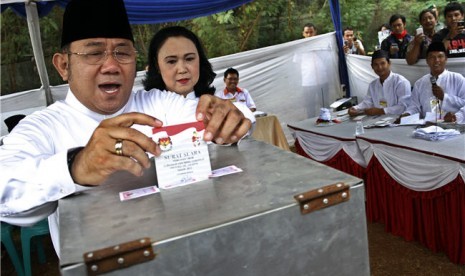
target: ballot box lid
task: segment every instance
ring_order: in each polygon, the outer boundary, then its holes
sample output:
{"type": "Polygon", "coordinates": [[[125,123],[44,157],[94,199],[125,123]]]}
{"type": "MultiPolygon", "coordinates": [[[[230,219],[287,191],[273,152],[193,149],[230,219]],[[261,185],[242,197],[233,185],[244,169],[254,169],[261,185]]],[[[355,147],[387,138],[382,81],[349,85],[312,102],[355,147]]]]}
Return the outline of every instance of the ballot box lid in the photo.
{"type": "Polygon", "coordinates": [[[83,253],[146,237],[149,237],[154,245],[178,239],[204,231],[209,231],[242,220],[298,204],[293,196],[319,187],[338,182],[342,182],[352,187],[361,186],[362,180],[295,154],[252,139],[246,139],[237,146],[229,146],[209,145],[212,170],[232,165],[242,168],[243,172],[210,179],[193,184],[168,190],[163,190],[159,193],[122,202],[119,198],[120,192],[153,185],[157,182],[154,168],[146,170],[142,177],[136,177],[124,172],[117,173],[100,186],[60,200],[59,205],[60,247],[61,254],[60,261],[61,267],[83,262],[83,253]]]}

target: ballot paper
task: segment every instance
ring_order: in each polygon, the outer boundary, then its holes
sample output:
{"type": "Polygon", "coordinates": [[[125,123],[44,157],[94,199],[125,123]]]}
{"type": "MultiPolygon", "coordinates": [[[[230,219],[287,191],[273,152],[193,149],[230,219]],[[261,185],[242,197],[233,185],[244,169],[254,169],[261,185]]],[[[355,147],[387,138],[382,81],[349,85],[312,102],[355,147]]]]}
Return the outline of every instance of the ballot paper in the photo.
{"type": "Polygon", "coordinates": [[[452,129],[444,129],[438,126],[428,126],[428,127],[416,129],[413,133],[414,138],[418,138],[431,141],[436,141],[443,140],[454,137],[460,135],[460,132],[456,130],[452,129]]]}
{"type": "Polygon", "coordinates": [[[208,179],[211,174],[211,166],[207,143],[203,140],[203,136],[205,128],[203,122],[193,122],[191,123],[176,125],[159,128],[153,128],[153,133],[152,138],[159,146],[162,152],[160,156],[155,157],[155,162],[159,189],[168,189],[189,184],[208,179]]]}
{"type": "Polygon", "coordinates": [[[408,115],[410,116],[401,117],[400,124],[398,125],[420,125],[424,124],[424,120],[420,119],[420,114],[418,113],[414,113],[416,114],[408,115]]]}
{"type": "Polygon", "coordinates": [[[161,191],[155,186],[148,186],[150,187],[145,187],[137,189],[121,192],[119,193],[120,199],[121,201],[125,201],[145,196],[152,194],[158,193],[161,191]]]}
{"type": "Polygon", "coordinates": [[[212,171],[212,173],[210,176],[211,178],[223,176],[232,174],[242,172],[243,170],[239,168],[234,165],[230,165],[232,166],[229,166],[217,169],[212,171]]]}

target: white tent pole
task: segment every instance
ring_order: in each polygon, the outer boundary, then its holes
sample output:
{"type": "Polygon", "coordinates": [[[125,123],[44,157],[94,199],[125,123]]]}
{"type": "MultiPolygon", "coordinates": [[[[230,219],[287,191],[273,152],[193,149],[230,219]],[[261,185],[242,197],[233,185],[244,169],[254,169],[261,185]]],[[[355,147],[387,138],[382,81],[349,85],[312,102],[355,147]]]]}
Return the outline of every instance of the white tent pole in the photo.
{"type": "Polygon", "coordinates": [[[53,98],[51,92],[49,80],[47,70],[45,64],[44,56],[42,47],[39,22],[39,18],[36,3],[32,1],[26,1],[25,5],[28,27],[30,36],[35,60],[42,86],[45,92],[46,102],[47,106],[53,103],[53,98]]]}

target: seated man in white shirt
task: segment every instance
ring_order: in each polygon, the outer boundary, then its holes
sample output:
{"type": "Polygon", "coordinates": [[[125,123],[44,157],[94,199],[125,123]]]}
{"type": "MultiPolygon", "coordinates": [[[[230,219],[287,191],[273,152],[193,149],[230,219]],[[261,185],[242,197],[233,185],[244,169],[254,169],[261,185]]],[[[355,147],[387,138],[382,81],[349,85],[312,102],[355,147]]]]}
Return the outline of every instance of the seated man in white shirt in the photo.
{"type": "Polygon", "coordinates": [[[402,117],[419,113],[421,118],[425,117],[427,112],[435,112],[437,117],[442,117],[446,112],[457,113],[465,104],[465,78],[460,74],[455,72],[451,72],[446,69],[447,59],[446,50],[444,44],[440,42],[433,42],[428,46],[426,61],[430,69],[430,73],[422,77],[416,81],[413,89],[410,103],[402,117]]]}
{"type": "Polygon", "coordinates": [[[410,82],[404,77],[391,71],[390,66],[391,65],[388,52],[382,50],[378,50],[373,53],[371,65],[374,71],[379,77],[370,83],[367,94],[361,103],[349,109],[348,112],[350,116],[355,116],[360,114],[373,115],[382,115],[386,114],[393,115],[400,115],[408,104],[411,90],[410,82]]]}
{"type": "Polygon", "coordinates": [[[241,88],[237,86],[239,82],[239,73],[236,69],[232,68],[228,68],[224,73],[224,80],[226,87],[223,91],[216,92],[215,95],[223,99],[228,99],[234,102],[240,102],[246,105],[252,112],[256,111],[256,106],[248,90],[241,88]]]}

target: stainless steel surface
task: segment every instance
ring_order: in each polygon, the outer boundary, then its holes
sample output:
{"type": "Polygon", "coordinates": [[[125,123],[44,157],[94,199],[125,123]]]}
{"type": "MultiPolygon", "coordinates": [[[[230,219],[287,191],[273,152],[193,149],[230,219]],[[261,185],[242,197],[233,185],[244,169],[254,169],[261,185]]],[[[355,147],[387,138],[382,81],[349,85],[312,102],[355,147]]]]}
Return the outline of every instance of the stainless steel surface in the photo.
{"type": "Polygon", "coordinates": [[[363,186],[361,180],[297,155],[254,140],[245,140],[237,147],[210,146],[212,169],[233,165],[243,168],[244,172],[213,179],[124,202],[119,201],[118,192],[156,184],[154,169],[147,170],[143,177],[137,178],[125,173],[114,175],[105,185],[59,201],[61,255],[60,266],[64,275],[81,275],[85,273],[82,254],[88,251],[102,248],[147,236],[152,238],[157,256],[154,261],[134,266],[114,273],[118,275],[369,275],[368,253],[363,186]],[[352,185],[350,201],[303,216],[293,196],[299,193],[340,181],[352,185]]]}

